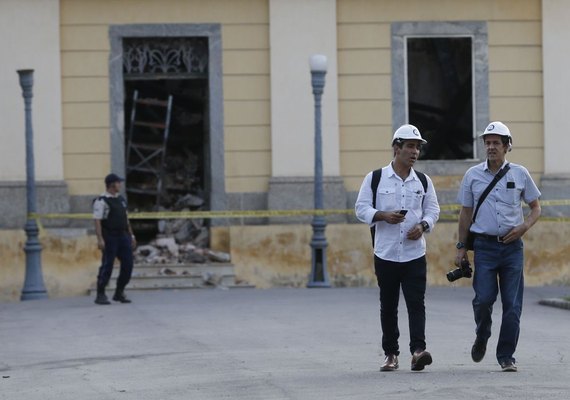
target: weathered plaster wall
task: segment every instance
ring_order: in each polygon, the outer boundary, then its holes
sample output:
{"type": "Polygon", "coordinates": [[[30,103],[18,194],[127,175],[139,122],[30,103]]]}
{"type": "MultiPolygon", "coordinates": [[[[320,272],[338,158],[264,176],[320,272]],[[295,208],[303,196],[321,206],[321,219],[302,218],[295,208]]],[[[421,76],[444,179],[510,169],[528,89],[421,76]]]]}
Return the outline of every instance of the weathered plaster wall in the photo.
{"type": "MultiPolygon", "coordinates": [[[[310,251],[311,227],[307,225],[290,225],[286,226],[230,226],[230,238],[232,261],[236,266],[236,273],[240,279],[245,280],[261,288],[281,285],[301,287],[306,285],[310,266],[310,251]]],[[[326,232],[329,245],[327,253],[329,273],[332,282],[338,286],[375,285],[369,229],[363,225],[338,224],[328,226],[326,232]]],[[[525,269],[527,285],[539,285],[555,283],[570,283],[570,261],[567,256],[570,251],[570,245],[566,239],[570,233],[570,223],[540,222],[525,236],[525,269]]],[[[433,234],[428,235],[428,285],[448,285],[445,275],[453,266],[457,227],[456,223],[440,223],[433,234]]],[[[470,285],[472,280],[462,279],[455,285],[470,285]]]]}
{"type": "MultiPolygon", "coordinates": [[[[56,230],[43,232],[40,239],[43,247],[42,256],[42,267],[46,288],[50,298],[84,295],[95,281],[100,261],[100,253],[97,249],[95,237],[86,235],[84,231],[66,230],[68,235],[63,235],[56,230]]],[[[26,240],[24,232],[19,230],[0,230],[0,252],[2,256],[0,260],[0,302],[7,301],[15,301],[19,299],[23,285],[25,273],[25,255],[23,249],[26,240]]]]}
{"type": "MultiPolygon", "coordinates": [[[[218,227],[213,229],[212,247],[218,250],[230,251],[238,279],[255,285],[259,288],[278,286],[305,287],[310,268],[311,225],[269,225],[265,226],[233,226],[228,228],[218,227]]],[[[42,261],[45,282],[50,298],[84,295],[95,281],[99,262],[99,253],[94,236],[89,236],[83,231],[63,236],[59,230],[46,231],[40,238],[43,246],[42,261]]],[[[326,231],[329,246],[327,251],[329,276],[335,286],[372,286],[376,284],[373,268],[372,254],[369,231],[365,225],[347,224],[330,224],[326,231]]],[[[570,223],[550,222],[540,222],[525,236],[525,272],[527,285],[540,285],[556,283],[570,284],[570,261],[567,256],[570,252],[570,244],[566,239],[570,234],[570,223]]],[[[0,301],[15,301],[19,299],[24,280],[25,262],[23,248],[25,237],[23,231],[0,231],[0,301]]],[[[433,234],[428,235],[428,285],[450,285],[444,276],[452,266],[455,251],[456,223],[440,223],[433,234]]],[[[472,280],[462,279],[454,285],[470,285],[472,280]]]]}

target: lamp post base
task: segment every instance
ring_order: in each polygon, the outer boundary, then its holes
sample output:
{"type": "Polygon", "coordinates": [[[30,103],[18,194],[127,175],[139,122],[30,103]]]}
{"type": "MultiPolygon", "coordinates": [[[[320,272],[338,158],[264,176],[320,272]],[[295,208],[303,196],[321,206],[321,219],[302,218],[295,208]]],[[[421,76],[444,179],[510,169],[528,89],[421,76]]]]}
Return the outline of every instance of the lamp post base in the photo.
{"type": "Polygon", "coordinates": [[[313,236],[311,241],[312,263],[311,274],[306,288],[330,288],[331,286],[328,275],[327,267],[326,250],[328,246],[325,235],[326,222],[324,216],[315,216],[312,223],[313,231],[313,236]]]}
{"type": "Polygon", "coordinates": [[[41,253],[42,247],[39,238],[39,230],[35,221],[36,220],[28,220],[25,227],[25,231],[27,236],[27,240],[24,247],[26,264],[26,270],[24,286],[22,290],[21,297],[21,301],[30,300],[47,299],[48,295],[44,285],[41,262],[41,253]]]}

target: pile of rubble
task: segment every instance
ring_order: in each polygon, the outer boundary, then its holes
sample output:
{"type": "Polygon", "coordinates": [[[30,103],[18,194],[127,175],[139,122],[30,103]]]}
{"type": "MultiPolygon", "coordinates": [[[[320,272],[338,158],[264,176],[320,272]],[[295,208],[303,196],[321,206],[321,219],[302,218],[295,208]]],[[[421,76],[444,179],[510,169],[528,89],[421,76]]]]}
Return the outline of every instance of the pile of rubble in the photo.
{"type": "MultiPolygon", "coordinates": [[[[205,223],[204,219],[171,219],[158,221],[158,229],[159,233],[156,238],[149,243],[138,247],[135,252],[135,262],[141,264],[177,264],[219,262],[230,262],[230,256],[226,253],[213,251],[207,248],[209,243],[209,230],[205,223]]],[[[171,210],[176,211],[193,211],[201,208],[205,202],[199,195],[187,194],[177,199],[171,210]]]]}
{"type": "Polygon", "coordinates": [[[184,243],[180,244],[172,237],[159,237],[152,241],[148,244],[139,246],[135,251],[135,263],[140,264],[182,264],[197,263],[216,262],[225,263],[230,262],[230,254],[216,251],[206,248],[201,248],[191,243],[184,243]]]}

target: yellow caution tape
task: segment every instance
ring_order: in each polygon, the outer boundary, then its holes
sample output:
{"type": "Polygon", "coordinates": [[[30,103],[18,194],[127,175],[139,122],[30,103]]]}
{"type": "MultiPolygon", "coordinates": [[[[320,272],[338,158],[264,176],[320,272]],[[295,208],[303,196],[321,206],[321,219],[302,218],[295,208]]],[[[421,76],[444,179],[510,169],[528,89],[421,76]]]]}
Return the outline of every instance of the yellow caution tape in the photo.
{"type": "MultiPolygon", "coordinates": [[[[325,209],[323,210],[234,210],[212,211],[148,212],[137,212],[128,214],[130,219],[213,219],[254,218],[305,216],[349,215],[354,215],[354,209],[325,209]]],[[[38,220],[43,219],[93,219],[93,215],[89,213],[47,213],[43,214],[37,213],[30,213],[29,218],[38,220]]],[[[548,200],[540,202],[542,206],[561,206],[570,205],[570,200],[548,200]]],[[[462,207],[456,204],[440,205],[441,211],[459,211],[462,207]]],[[[568,221],[570,218],[562,217],[540,217],[544,221],[568,221]]],[[[440,220],[457,220],[457,214],[447,214],[443,213],[440,217],[440,220]]]]}
{"type": "MultiPolygon", "coordinates": [[[[327,209],[325,210],[258,210],[196,211],[166,212],[143,212],[129,213],[129,219],[197,219],[230,218],[253,218],[276,217],[307,216],[320,215],[318,216],[331,215],[354,214],[354,209],[327,209]]],[[[85,213],[73,213],[67,214],[49,213],[43,214],[33,213],[28,216],[33,219],[93,219],[93,215],[85,213]]]]}

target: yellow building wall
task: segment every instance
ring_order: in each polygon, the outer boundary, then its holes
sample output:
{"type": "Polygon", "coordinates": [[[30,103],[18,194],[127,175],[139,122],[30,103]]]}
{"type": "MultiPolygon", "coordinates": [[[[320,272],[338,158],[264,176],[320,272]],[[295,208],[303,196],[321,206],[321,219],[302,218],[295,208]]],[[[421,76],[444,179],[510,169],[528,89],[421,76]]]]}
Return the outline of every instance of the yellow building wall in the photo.
{"type": "Polygon", "coordinates": [[[199,0],[80,0],[61,0],[61,41],[64,173],[71,195],[87,195],[101,192],[102,178],[110,171],[109,70],[108,62],[110,49],[108,33],[110,24],[161,23],[220,23],[222,27],[226,186],[227,192],[255,192],[266,191],[271,173],[270,124],[269,43],[269,13],[267,0],[218,0],[214,2],[199,0]]]}
{"type": "Polygon", "coordinates": [[[391,23],[399,21],[488,21],[490,120],[502,120],[510,127],[514,137],[514,151],[508,155],[510,161],[525,165],[537,181],[544,170],[543,147],[543,117],[541,7],[540,0],[354,0],[337,0],[338,39],[339,102],[341,174],[349,191],[358,191],[364,175],[371,170],[388,163],[392,156],[390,145],[392,132],[391,85],[391,23]]]}

